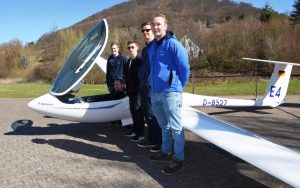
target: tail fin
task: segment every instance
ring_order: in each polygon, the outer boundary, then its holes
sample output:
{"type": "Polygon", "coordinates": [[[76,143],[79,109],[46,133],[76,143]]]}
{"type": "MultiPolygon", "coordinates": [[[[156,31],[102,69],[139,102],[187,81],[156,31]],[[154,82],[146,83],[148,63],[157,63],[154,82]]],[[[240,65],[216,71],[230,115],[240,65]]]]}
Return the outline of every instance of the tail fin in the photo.
{"type": "Polygon", "coordinates": [[[275,107],[283,103],[286,96],[287,91],[290,78],[293,65],[294,66],[300,66],[300,64],[286,62],[276,61],[266,60],[247,58],[243,58],[244,60],[257,61],[263,62],[274,63],[275,65],[272,75],[266,90],[264,94],[264,96],[262,100],[263,106],[268,106],[275,107]]]}
{"type": "Polygon", "coordinates": [[[276,64],[273,71],[272,75],[266,90],[264,94],[263,100],[263,104],[267,104],[266,105],[270,104],[271,107],[275,107],[283,103],[286,96],[287,91],[293,65],[276,64]]]}

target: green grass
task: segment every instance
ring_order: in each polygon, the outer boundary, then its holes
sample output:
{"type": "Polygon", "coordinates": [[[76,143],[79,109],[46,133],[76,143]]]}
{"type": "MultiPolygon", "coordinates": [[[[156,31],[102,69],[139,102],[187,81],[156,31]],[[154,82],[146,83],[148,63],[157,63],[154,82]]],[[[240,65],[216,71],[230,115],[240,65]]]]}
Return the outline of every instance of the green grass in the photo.
{"type": "MultiPolygon", "coordinates": [[[[12,83],[8,84],[0,84],[0,98],[35,98],[44,94],[48,93],[50,90],[52,85],[51,84],[41,83],[12,83]]],[[[81,89],[76,95],[77,96],[94,95],[108,92],[106,86],[107,85],[83,85],[81,89]]]]}
{"type": "MultiPolygon", "coordinates": [[[[241,83],[231,83],[209,84],[196,84],[195,89],[196,94],[216,96],[233,95],[255,95],[255,82],[245,82],[241,83]]],[[[42,95],[49,92],[51,88],[51,84],[39,83],[11,83],[9,84],[0,84],[0,98],[34,98],[42,95]]],[[[82,89],[75,96],[82,96],[100,94],[106,93],[108,92],[105,84],[101,85],[83,85],[82,89]]],[[[300,80],[291,80],[289,84],[288,94],[300,94],[300,80]]],[[[267,85],[269,81],[259,81],[258,86],[258,94],[263,95],[267,85]]],[[[192,92],[192,87],[189,83],[185,89],[186,92],[192,92]]]]}
{"type": "MultiPolygon", "coordinates": [[[[231,95],[255,95],[256,91],[256,84],[255,82],[251,82],[233,83],[229,83],[207,84],[196,84],[194,91],[197,94],[214,96],[231,95]]],[[[288,90],[288,94],[300,94],[300,80],[290,80],[288,90]]],[[[268,84],[268,80],[264,80],[266,81],[259,81],[257,85],[257,89],[258,95],[263,95],[265,91],[268,84]]],[[[192,85],[190,84],[186,87],[185,91],[190,92],[192,92],[192,85]]]]}

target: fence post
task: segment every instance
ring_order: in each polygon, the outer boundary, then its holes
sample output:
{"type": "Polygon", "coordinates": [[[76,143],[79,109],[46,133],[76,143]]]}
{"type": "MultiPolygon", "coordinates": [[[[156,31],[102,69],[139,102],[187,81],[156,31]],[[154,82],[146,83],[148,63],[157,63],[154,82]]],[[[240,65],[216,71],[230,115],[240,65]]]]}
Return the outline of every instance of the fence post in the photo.
{"type": "Polygon", "coordinates": [[[192,94],[194,94],[194,83],[195,85],[194,80],[194,74],[192,74],[192,94]]]}
{"type": "Polygon", "coordinates": [[[258,100],[258,77],[257,73],[258,65],[256,61],[256,68],[255,72],[256,82],[256,94],[255,99],[258,100]]]}

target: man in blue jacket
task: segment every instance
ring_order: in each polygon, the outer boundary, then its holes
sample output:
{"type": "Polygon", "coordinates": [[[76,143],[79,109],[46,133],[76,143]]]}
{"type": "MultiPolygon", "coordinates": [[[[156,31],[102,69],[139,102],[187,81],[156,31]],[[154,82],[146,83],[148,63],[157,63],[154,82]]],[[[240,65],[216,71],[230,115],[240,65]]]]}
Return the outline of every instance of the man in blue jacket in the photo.
{"type": "Polygon", "coordinates": [[[165,174],[172,174],[183,169],[184,153],[184,142],[185,144],[184,131],[181,122],[182,92],[189,78],[190,71],[188,55],[186,50],[176,38],[173,32],[167,31],[167,20],[164,14],[159,14],[153,18],[152,30],[156,38],[148,51],[149,55],[151,71],[150,74],[150,82],[152,90],[152,94],[151,99],[154,113],[162,130],[162,141],[161,152],[155,154],[150,156],[151,161],[169,161],[168,165],[161,170],[165,174]],[[172,142],[174,138],[174,145],[172,149],[172,142]],[[173,158],[171,157],[172,152],[174,152],[173,158]]]}

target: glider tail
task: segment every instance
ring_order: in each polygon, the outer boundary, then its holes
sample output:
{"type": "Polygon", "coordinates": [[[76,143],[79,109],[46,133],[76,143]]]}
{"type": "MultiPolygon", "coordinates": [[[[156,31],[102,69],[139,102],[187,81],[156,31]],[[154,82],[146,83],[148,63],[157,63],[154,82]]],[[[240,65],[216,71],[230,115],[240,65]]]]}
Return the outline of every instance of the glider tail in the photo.
{"type": "Polygon", "coordinates": [[[266,90],[264,94],[264,96],[262,100],[262,106],[268,106],[275,107],[283,103],[286,96],[289,82],[291,74],[292,68],[294,66],[300,66],[300,64],[286,62],[276,61],[257,59],[247,58],[243,58],[244,60],[255,61],[271,63],[275,64],[275,66],[266,90]]]}
{"type": "Polygon", "coordinates": [[[272,106],[270,107],[275,107],[283,103],[286,96],[289,82],[293,65],[284,64],[280,64],[276,63],[275,66],[266,90],[264,94],[263,101],[263,105],[272,106]]]}

